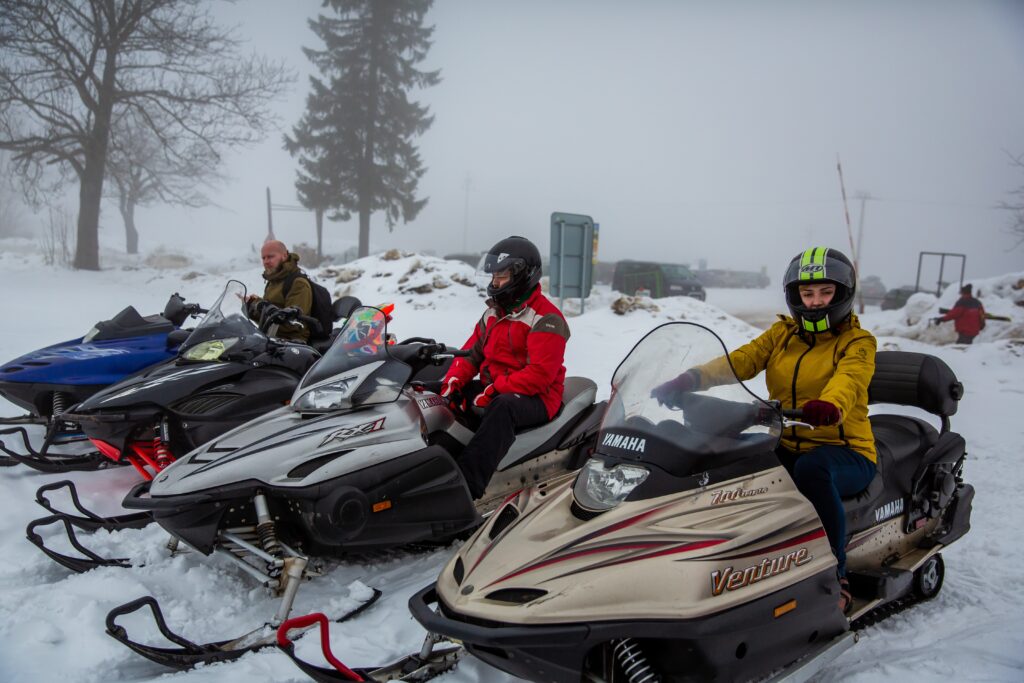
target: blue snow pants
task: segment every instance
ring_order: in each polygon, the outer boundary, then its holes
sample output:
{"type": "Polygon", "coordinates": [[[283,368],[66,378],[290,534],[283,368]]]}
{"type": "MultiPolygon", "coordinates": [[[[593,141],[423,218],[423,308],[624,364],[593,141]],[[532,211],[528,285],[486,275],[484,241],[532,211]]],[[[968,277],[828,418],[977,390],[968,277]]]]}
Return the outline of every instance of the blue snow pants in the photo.
{"type": "Polygon", "coordinates": [[[876,473],[876,465],[859,453],[844,446],[823,444],[799,456],[781,448],[777,451],[780,461],[792,477],[798,489],[812,504],[819,516],[833,551],[838,561],[838,577],[846,575],[846,520],[841,498],[853,496],[867,488],[876,473]]]}

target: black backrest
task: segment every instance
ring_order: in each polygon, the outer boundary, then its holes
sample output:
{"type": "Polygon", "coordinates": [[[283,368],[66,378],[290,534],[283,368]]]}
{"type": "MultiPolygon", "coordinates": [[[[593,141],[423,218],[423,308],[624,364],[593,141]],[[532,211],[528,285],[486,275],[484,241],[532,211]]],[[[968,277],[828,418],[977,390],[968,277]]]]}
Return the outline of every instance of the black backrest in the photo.
{"type": "Polygon", "coordinates": [[[936,416],[948,417],[956,413],[959,399],[963,396],[963,387],[947,364],[934,356],[915,352],[893,351],[881,351],[876,354],[876,371],[869,386],[869,403],[888,403],[918,407],[936,416]]]}

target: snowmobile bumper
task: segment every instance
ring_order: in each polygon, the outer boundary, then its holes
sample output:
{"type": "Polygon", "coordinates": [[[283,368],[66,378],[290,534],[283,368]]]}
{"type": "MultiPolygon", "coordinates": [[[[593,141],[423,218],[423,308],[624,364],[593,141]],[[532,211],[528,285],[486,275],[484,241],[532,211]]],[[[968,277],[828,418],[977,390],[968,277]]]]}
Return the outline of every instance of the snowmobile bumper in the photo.
{"type": "Polygon", "coordinates": [[[833,570],[827,570],[799,583],[730,610],[691,620],[613,620],[584,623],[529,625],[511,625],[464,617],[440,599],[433,584],[410,597],[409,606],[414,617],[428,630],[462,642],[470,653],[494,667],[527,680],[578,683],[585,672],[601,666],[602,652],[608,643],[629,637],[639,643],[655,671],[668,675],[688,675],[701,680],[744,680],[766,674],[808,655],[815,648],[834,639],[848,630],[848,622],[838,609],[838,588],[833,570]],[[795,599],[798,608],[775,617],[776,608],[795,599]]]}

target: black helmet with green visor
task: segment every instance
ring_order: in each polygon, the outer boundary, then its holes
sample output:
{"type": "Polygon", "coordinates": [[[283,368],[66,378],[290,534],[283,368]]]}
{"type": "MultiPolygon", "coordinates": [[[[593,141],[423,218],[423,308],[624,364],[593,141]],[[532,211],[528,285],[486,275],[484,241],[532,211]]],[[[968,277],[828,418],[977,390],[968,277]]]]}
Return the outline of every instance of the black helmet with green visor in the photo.
{"type": "Polygon", "coordinates": [[[784,286],[786,301],[790,312],[801,331],[813,334],[831,331],[851,315],[856,287],[856,275],[854,267],[849,258],[837,250],[824,247],[813,247],[800,253],[792,259],[785,273],[784,286]],[[836,290],[829,304],[823,307],[811,308],[804,305],[799,292],[800,285],[821,284],[825,283],[835,284],[836,290]]]}

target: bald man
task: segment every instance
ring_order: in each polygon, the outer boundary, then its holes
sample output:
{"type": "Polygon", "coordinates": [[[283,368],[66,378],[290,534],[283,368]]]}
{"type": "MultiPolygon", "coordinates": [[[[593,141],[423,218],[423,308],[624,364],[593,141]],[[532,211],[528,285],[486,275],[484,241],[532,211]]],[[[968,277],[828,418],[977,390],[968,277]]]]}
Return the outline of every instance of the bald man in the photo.
{"type": "MultiPolygon", "coordinates": [[[[290,253],[283,242],[276,240],[269,240],[261,247],[261,258],[264,268],[263,278],[267,281],[264,296],[251,295],[246,299],[248,316],[257,321],[260,317],[262,302],[267,302],[280,308],[297,307],[307,316],[311,315],[313,303],[313,292],[309,281],[305,275],[298,267],[299,255],[290,253]]],[[[286,324],[272,326],[268,332],[271,336],[308,343],[310,334],[309,329],[304,326],[295,326],[286,324]]]]}

